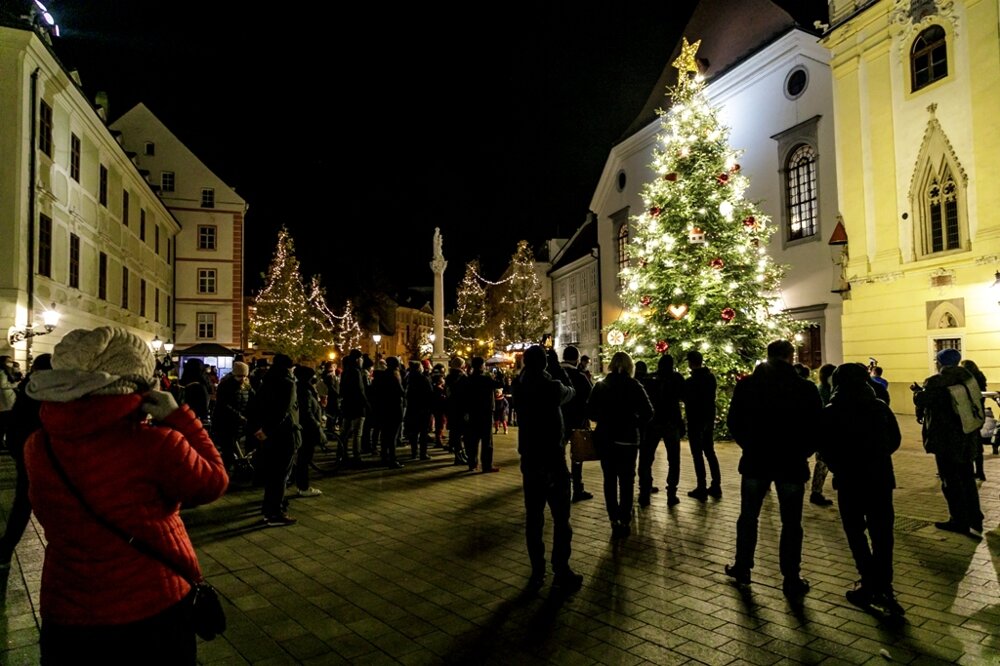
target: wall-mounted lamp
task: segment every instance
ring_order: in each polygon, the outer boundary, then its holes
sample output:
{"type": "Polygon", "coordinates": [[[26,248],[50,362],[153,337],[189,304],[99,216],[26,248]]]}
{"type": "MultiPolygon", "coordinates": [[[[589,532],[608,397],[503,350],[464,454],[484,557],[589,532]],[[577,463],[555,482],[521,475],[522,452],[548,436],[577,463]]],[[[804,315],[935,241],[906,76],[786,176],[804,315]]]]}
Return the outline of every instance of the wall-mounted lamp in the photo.
{"type": "Polygon", "coordinates": [[[60,315],[55,309],[55,305],[53,302],[50,308],[42,313],[42,321],[44,330],[36,330],[34,322],[30,322],[22,328],[15,326],[11,326],[8,330],[8,342],[11,347],[26,339],[41,336],[50,333],[58,326],[60,315]]]}

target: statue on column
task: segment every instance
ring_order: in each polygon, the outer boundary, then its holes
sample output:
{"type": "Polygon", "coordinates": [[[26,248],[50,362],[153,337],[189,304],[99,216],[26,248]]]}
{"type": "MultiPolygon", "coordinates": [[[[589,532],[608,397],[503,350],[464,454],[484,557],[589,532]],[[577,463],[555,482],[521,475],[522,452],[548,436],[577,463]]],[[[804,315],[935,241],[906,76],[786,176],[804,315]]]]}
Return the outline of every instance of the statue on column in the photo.
{"type": "Polygon", "coordinates": [[[440,228],[436,226],[433,238],[433,257],[430,266],[434,274],[433,308],[434,312],[434,334],[432,358],[433,363],[447,364],[448,358],[444,351],[444,298],[443,275],[448,264],[443,255],[443,243],[440,228]]]}

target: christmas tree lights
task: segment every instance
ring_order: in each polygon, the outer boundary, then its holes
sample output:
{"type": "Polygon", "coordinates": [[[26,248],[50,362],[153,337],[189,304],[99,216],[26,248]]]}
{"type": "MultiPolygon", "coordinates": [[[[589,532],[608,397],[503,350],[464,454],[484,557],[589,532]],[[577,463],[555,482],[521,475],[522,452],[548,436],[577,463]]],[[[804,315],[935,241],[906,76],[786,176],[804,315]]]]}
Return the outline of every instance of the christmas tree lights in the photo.
{"type": "Polygon", "coordinates": [[[783,272],[765,252],[773,227],[755,204],[742,196],[750,183],[738,164],[739,153],[728,146],[728,129],[720,125],[716,110],[706,101],[703,76],[698,75],[694,55],[699,43],[689,44],[685,38],[681,56],[674,64],[680,71],[670,110],[660,112],[661,129],[650,166],[657,177],[643,187],[644,212],[632,218],[634,232],[629,245],[630,265],[622,271],[624,314],[605,329],[605,354],[608,358],[621,349],[655,368],[659,356],[668,352],[680,360],[689,349],[703,352],[706,364],[719,376],[721,419],[736,379],[751,370],[764,356],[767,343],[777,338],[790,339],[797,325],[773,306],[783,272]]]}
{"type": "Polygon", "coordinates": [[[479,266],[478,261],[474,260],[467,263],[464,276],[457,290],[457,297],[455,310],[448,316],[446,323],[447,338],[446,343],[446,348],[464,349],[469,344],[481,336],[485,327],[486,319],[486,292],[481,284],[478,276],[479,266]]]}
{"type": "Polygon", "coordinates": [[[250,321],[251,335],[260,347],[290,356],[296,361],[311,362],[323,356],[328,348],[334,346],[334,338],[331,326],[318,305],[320,301],[325,309],[325,299],[317,278],[312,283],[312,293],[307,292],[300,273],[299,263],[294,252],[294,243],[287,229],[283,227],[279,232],[277,246],[266,276],[266,285],[254,299],[255,311],[250,321]]]}
{"type": "Polygon", "coordinates": [[[534,256],[526,240],[520,240],[512,257],[510,278],[500,304],[500,339],[506,346],[534,344],[539,342],[549,328],[549,315],[548,308],[542,298],[540,282],[534,269],[534,256]]]}

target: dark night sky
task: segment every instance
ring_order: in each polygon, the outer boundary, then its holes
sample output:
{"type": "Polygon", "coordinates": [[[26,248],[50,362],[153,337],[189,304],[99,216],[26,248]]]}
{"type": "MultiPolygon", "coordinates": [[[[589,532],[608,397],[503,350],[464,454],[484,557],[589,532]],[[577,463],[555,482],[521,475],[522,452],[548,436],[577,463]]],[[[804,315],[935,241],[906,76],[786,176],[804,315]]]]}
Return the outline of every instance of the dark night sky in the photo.
{"type": "Polygon", "coordinates": [[[582,223],[609,150],[642,108],[695,3],[690,0],[618,3],[595,10],[570,2],[469,5],[457,12],[427,3],[411,6],[175,1],[48,0],[64,34],[54,47],[68,66],[78,66],[86,93],[108,91],[112,120],[141,100],[207,164],[248,201],[247,289],[258,289],[281,223],[292,229],[305,274],[321,273],[334,301],[373,281],[401,287],[430,284],[431,234],[440,225],[444,236],[449,292],[461,276],[466,261],[479,256],[489,277],[496,278],[522,237],[536,244],[549,237],[568,236],[582,223]]]}

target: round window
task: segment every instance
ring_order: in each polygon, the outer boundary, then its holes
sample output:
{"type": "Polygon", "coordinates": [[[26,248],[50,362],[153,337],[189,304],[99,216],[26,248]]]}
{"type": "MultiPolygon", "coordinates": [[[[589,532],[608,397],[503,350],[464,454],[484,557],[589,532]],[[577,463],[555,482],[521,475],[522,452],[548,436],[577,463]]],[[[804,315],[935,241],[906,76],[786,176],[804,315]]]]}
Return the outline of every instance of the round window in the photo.
{"type": "Polygon", "coordinates": [[[785,83],[785,95],[790,99],[796,99],[802,95],[808,86],[808,70],[804,67],[800,66],[795,68],[786,76],[785,83]]]}
{"type": "Polygon", "coordinates": [[[624,170],[620,170],[617,175],[617,188],[619,192],[624,191],[627,183],[627,178],[624,170]]]}

